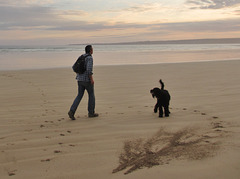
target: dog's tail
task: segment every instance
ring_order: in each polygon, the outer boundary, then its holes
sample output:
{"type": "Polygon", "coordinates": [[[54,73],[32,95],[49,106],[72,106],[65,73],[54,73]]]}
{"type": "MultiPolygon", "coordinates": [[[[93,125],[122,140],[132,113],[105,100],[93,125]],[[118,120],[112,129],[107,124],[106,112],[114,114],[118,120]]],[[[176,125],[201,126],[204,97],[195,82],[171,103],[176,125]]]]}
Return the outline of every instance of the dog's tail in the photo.
{"type": "Polygon", "coordinates": [[[161,85],[161,90],[164,90],[164,84],[161,79],[159,81],[161,85]]]}

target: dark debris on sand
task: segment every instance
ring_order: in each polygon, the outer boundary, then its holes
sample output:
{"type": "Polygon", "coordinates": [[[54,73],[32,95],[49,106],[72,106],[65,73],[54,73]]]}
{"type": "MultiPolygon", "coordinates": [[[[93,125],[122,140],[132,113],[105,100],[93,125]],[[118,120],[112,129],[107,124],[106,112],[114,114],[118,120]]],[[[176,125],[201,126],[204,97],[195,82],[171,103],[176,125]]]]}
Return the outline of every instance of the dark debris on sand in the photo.
{"type": "Polygon", "coordinates": [[[157,165],[161,165],[168,164],[170,160],[179,159],[186,159],[199,160],[213,155],[215,150],[219,147],[218,143],[210,138],[200,134],[197,130],[191,129],[185,129],[175,132],[168,132],[161,128],[158,133],[151,138],[146,140],[139,139],[132,141],[125,141],[123,151],[119,157],[119,166],[112,171],[112,174],[126,169],[126,172],[123,174],[128,174],[138,169],[146,168],[150,168],[157,165]]]}

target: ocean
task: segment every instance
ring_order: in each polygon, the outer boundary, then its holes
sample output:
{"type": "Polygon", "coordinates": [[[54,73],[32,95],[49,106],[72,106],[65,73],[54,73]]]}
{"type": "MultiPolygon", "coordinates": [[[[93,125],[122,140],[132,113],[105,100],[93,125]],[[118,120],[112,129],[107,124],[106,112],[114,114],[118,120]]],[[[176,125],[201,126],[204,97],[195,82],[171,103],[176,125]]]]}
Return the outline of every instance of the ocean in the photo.
{"type": "MultiPolygon", "coordinates": [[[[94,50],[93,57],[95,66],[104,65],[119,65],[142,64],[174,63],[193,62],[224,60],[233,60],[240,59],[240,44],[233,44],[111,44],[93,45],[94,50]]],[[[11,70],[36,69],[57,68],[61,68],[65,67],[70,68],[76,60],[84,51],[85,45],[61,45],[57,46],[0,46],[0,71],[11,70]]]]}

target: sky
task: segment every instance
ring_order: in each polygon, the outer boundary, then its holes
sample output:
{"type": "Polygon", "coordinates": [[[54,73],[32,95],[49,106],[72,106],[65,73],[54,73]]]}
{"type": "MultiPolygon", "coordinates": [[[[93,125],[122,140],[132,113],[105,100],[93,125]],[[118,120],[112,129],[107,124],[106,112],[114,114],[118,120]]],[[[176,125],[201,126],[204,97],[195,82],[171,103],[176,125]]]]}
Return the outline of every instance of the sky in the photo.
{"type": "Polygon", "coordinates": [[[178,40],[183,39],[220,38],[240,38],[240,0],[0,0],[0,45],[51,45],[97,43],[109,43],[122,42],[145,41],[178,40]]]}

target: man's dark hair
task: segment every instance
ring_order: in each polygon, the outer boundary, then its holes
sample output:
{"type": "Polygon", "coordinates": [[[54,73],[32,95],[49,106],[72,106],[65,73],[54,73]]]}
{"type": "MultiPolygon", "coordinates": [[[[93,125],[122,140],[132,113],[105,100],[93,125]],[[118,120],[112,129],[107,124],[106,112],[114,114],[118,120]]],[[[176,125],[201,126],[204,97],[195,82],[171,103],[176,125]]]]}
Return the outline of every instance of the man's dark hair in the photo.
{"type": "Polygon", "coordinates": [[[92,45],[88,45],[85,47],[85,51],[87,54],[90,53],[91,49],[92,49],[92,45]]]}

